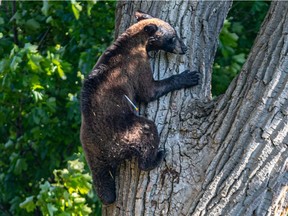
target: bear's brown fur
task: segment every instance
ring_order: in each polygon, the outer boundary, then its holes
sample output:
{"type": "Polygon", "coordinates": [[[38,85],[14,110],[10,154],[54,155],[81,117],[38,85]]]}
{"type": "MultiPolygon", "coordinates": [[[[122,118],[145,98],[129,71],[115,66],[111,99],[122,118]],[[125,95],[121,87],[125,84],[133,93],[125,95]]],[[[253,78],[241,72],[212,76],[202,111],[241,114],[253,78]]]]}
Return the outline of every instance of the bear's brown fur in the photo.
{"type": "Polygon", "coordinates": [[[98,61],[91,72],[85,80],[82,88],[81,103],[82,122],[81,129],[81,141],[85,154],[88,163],[92,173],[93,181],[98,196],[104,204],[109,204],[114,202],[116,198],[115,191],[115,174],[117,166],[125,159],[135,156],[138,158],[138,165],[141,170],[150,170],[156,167],[162,160],[164,156],[163,150],[158,150],[159,138],[155,124],[151,121],[134,113],[135,109],[129,100],[147,102],[154,100],[171,91],[186,87],[190,87],[198,84],[198,73],[187,71],[160,81],[155,81],[153,78],[149,60],[148,51],[153,50],[161,50],[181,54],[185,53],[186,47],[178,37],[175,30],[167,23],[142,12],[137,12],[136,17],[139,22],[133,25],[124,32],[104,53],[98,61]]]}

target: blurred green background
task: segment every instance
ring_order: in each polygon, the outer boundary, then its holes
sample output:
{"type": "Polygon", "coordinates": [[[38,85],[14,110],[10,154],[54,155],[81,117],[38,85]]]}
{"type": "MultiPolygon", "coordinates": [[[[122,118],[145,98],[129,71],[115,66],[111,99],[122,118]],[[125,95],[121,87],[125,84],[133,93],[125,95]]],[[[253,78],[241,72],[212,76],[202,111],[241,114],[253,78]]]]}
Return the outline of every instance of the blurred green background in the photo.
{"type": "MultiPolygon", "coordinates": [[[[112,1],[72,1],[2,1],[0,7],[0,152],[0,215],[64,215],[101,215],[101,204],[92,190],[90,174],[84,158],[79,138],[80,119],[79,96],[82,80],[91,70],[97,59],[113,39],[114,27],[114,14],[116,3],[112,1]]],[[[220,38],[220,43],[215,60],[212,84],[213,96],[224,93],[230,82],[240,70],[247,56],[263,20],[269,7],[269,2],[261,1],[252,2],[235,2],[224,25],[220,38]]]]}

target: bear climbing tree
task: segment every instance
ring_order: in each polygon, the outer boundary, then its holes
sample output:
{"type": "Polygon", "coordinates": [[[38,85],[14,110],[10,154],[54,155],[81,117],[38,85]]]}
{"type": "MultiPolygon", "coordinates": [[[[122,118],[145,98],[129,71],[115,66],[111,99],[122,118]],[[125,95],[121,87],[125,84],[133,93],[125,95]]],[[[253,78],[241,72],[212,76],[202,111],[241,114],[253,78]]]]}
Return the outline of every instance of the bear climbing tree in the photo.
{"type": "Polygon", "coordinates": [[[135,106],[133,101],[142,102],[150,102],[172,91],[191,87],[197,85],[199,81],[199,72],[186,70],[181,73],[162,80],[154,80],[150,64],[148,51],[152,50],[157,51],[161,50],[176,54],[185,54],[187,48],[177,35],[176,31],[166,22],[142,12],[138,11],[134,13],[138,22],[130,27],[122,34],[115,41],[102,55],[99,59],[89,75],[85,79],[82,87],[81,96],[81,117],[82,119],[80,136],[86,159],[92,173],[93,182],[98,196],[103,203],[107,205],[116,201],[115,173],[120,163],[127,159],[137,156],[139,169],[145,171],[150,171],[160,164],[163,160],[165,153],[164,149],[159,149],[159,136],[154,122],[135,113],[135,106]]]}
{"type": "Polygon", "coordinates": [[[288,160],[288,54],[288,3],[276,1],[272,3],[242,71],[230,85],[225,94],[215,99],[211,99],[211,77],[213,60],[217,47],[219,33],[232,2],[204,1],[200,2],[188,1],[119,1],[116,16],[116,34],[123,32],[133,21],[132,16],[137,9],[143,10],[172,24],[189,47],[186,56],[174,56],[160,52],[151,61],[155,79],[162,79],[184,70],[184,64],[201,73],[201,83],[193,89],[180,90],[167,95],[141,109],[141,114],[155,121],[160,135],[160,145],[167,153],[163,163],[157,168],[149,172],[143,172],[138,169],[136,161],[127,161],[122,165],[116,178],[117,200],[115,204],[103,207],[103,215],[234,215],[287,215],[288,170],[288,160]]]}

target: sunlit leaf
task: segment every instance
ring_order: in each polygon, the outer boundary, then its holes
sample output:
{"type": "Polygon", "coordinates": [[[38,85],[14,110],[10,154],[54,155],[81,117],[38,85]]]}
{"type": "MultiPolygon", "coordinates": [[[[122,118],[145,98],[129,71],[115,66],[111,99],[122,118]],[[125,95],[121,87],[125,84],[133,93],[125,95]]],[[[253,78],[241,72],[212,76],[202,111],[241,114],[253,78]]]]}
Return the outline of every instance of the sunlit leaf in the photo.
{"type": "Polygon", "coordinates": [[[57,66],[57,70],[59,75],[61,79],[66,80],[67,78],[62,68],[61,64],[60,64],[58,65],[57,66]]]}
{"type": "Polygon", "coordinates": [[[16,56],[15,55],[12,59],[12,60],[10,64],[10,69],[11,71],[15,71],[17,69],[19,64],[22,60],[20,57],[16,56]]]}
{"type": "Polygon", "coordinates": [[[29,196],[31,197],[27,197],[24,202],[20,203],[20,208],[22,208],[26,209],[27,212],[32,212],[36,207],[36,206],[33,200],[34,198],[34,196],[29,196]]]}
{"type": "Polygon", "coordinates": [[[48,0],[43,0],[43,5],[41,9],[42,13],[46,16],[48,16],[49,7],[50,7],[48,0]]]}
{"type": "Polygon", "coordinates": [[[78,20],[80,16],[80,12],[82,11],[82,5],[81,7],[80,3],[76,2],[76,0],[71,0],[71,5],[73,13],[76,19],[78,20]]]}
{"type": "Polygon", "coordinates": [[[13,141],[9,139],[5,144],[5,148],[9,148],[13,146],[13,141]]]}
{"type": "Polygon", "coordinates": [[[233,59],[240,64],[243,64],[245,61],[246,60],[245,55],[244,53],[239,53],[241,54],[235,55],[234,54],[233,59]]]}
{"type": "Polygon", "coordinates": [[[43,94],[42,93],[35,90],[32,90],[32,93],[36,102],[43,99],[43,94]]]}
{"type": "Polygon", "coordinates": [[[67,77],[66,76],[62,68],[60,61],[56,60],[58,59],[53,59],[52,61],[56,66],[56,68],[53,69],[55,70],[57,68],[57,71],[61,79],[66,80],[67,77]]]}
{"type": "Polygon", "coordinates": [[[50,203],[48,203],[47,206],[48,211],[50,216],[53,216],[55,214],[53,213],[57,211],[57,208],[55,207],[56,206],[50,203]]]}
{"type": "Polygon", "coordinates": [[[82,210],[85,214],[90,215],[92,212],[91,208],[90,208],[86,205],[85,204],[82,208],[82,210]]]}
{"type": "Polygon", "coordinates": [[[87,14],[90,18],[91,14],[91,11],[93,7],[96,3],[98,1],[94,0],[91,0],[93,1],[88,1],[87,8],[87,14]]]}
{"type": "Polygon", "coordinates": [[[78,160],[73,160],[75,161],[68,161],[68,168],[71,170],[83,171],[84,168],[84,164],[78,160]]]}
{"type": "Polygon", "coordinates": [[[74,201],[75,204],[85,203],[86,199],[81,197],[77,197],[79,198],[75,198],[74,201]]]}
{"type": "Polygon", "coordinates": [[[33,84],[32,88],[33,90],[40,89],[44,89],[44,87],[37,83],[33,84]]]}
{"type": "Polygon", "coordinates": [[[38,46],[30,44],[31,43],[26,43],[24,47],[24,49],[25,49],[32,53],[37,53],[38,52],[37,47],[38,49],[38,46]]]}
{"type": "Polygon", "coordinates": [[[37,54],[29,54],[28,57],[29,61],[28,62],[29,67],[30,65],[31,70],[36,72],[37,71],[42,71],[42,69],[40,64],[43,58],[41,55],[37,54]]]}
{"type": "Polygon", "coordinates": [[[53,20],[52,16],[50,16],[46,19],[46,23],[51,23],[53,20]]]}
{"type": "Polygon", "coordinates": [[[47,181],[45,181],[45,183],[40,185],[41,192],[44,193],[48,192],[50,187],[50,183],[47,181]]]}

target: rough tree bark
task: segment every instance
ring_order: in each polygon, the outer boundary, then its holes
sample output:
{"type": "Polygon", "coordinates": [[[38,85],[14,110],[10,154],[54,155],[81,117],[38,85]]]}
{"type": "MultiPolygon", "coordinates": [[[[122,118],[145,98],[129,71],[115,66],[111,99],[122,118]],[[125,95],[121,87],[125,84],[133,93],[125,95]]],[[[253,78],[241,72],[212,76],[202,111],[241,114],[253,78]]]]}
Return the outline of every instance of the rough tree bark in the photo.
{"type": "Polygon", "coordinates": [[[136,161],[127,161],[121,166],[117,180],[117,202],[113,205],[103,207],[103,215],[111,216],[126,215],[282,215],[287,215],[288,181],[288,77],[288,2],[273,2],[250,54],[240,74],[232,83],[224,95],[212,100],[211,95],[211,70],[218,41],[218,36],[225,18],[232,3],[225,1],[208,1],[196,2],[180,0],[176,1],[119,1],[117,9],[116,34],[120,33],[134,22],[133,13],[139,9],[165,20],[174,26],[189,47],[188,54],[184,56],[177,56],[160,52],[151,60],[155,79],[162,79],[187,69],[197,70],[202,73],[201,84],[194,88],[174,92],[142,108],[142,114],[156,122],[161,138],[161,145],[168,152],[165,160],[160,167],[150,172],[139,172],[136,161]]]}

